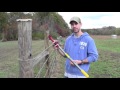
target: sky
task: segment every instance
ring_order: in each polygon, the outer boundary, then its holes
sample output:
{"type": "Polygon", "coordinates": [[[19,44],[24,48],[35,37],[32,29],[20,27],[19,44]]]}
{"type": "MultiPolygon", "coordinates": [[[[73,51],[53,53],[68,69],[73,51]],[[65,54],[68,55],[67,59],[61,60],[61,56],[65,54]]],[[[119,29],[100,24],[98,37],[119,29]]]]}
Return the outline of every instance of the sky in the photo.
{"type": "Polygon", "coordinates": [[[85,29],[101,28],[107,26],[115,26],[116,28],[120,28],[120,12],[58,12],[63,18],[70,28],[69,20],[70,22],[71,17],[76,16],[80,17],[82,23],[82,27],[80,28],[85,29]]]}

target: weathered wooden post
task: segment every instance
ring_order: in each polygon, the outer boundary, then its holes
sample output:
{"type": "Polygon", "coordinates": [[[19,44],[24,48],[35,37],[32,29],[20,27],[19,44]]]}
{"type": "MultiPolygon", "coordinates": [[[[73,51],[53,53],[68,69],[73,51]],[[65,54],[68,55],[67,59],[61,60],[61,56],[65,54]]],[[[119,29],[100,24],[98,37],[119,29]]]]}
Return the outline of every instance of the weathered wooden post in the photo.
{"type": "MultiPolygon", "coordinates": [[[[47,58],[46,70],[48,70],[46,76],[46,78],[49,78],[50,76],[50,71],[49,66],[50,68],[50,63],[49,54],[45,57],[45,61],[47,58]]],[[[48,39],[49,34],[49,30],[46,30],[45,33],[45,41],[44,39],[45,43],[45,49],[49,47],[49,37],[48,39]]],[[[49,52],[49,49],[45,50],[49,52]]]]}
{"type": "Polygon", "coordinates": [[[19,77],[22,78],[33,78],[34,76],[33,72],[33,68],[31,67],[32,65],[31,66],[32,55],[32,51],[31,53],[32,49],[31,46],[32,48],[32,19],[17,19],[18,25],[18,38],[19,52],[19,64],[20,68],[19,69],[19,77]]]}

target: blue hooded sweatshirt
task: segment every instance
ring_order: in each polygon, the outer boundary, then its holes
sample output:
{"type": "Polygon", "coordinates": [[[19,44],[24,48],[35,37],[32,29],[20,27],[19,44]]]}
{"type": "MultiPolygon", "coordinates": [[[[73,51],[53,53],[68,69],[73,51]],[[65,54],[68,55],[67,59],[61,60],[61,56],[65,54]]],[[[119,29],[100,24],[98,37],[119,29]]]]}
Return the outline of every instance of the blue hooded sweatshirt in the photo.
{"type": "MultiPolygon", "coordinates": [[[[64,51],[74,60],[81,60],[88,59],[89,63],[85,64],[78,65],[86,72],[88,72],[88,71],[90,67],[90,63],[93,62],[97,61],[98,59],[98,52],[94,41],[89,35],[87,32],[84,32],[79,38],[75,38],[75,35],[73,34],[70,35],[66,40],[64,47],[64,51]]],[[[76,66],[70,65],[70,61],[67,57],[65,64],[65,71],[68,73],[75,75],[84,76],[76,66]]]]}

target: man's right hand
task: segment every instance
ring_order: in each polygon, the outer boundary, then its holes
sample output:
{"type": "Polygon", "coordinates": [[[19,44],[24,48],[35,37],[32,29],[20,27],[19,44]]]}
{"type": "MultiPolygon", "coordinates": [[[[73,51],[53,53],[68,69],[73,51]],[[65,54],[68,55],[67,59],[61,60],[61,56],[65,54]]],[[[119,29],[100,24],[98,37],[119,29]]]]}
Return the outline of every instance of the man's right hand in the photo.
{"type": "Polygon", "coordinates": [[[54,40],[54,44],[53,45],[54,49],[58,49],[59,48],[58,45],[59,44],[58,40],[54,40]]]}

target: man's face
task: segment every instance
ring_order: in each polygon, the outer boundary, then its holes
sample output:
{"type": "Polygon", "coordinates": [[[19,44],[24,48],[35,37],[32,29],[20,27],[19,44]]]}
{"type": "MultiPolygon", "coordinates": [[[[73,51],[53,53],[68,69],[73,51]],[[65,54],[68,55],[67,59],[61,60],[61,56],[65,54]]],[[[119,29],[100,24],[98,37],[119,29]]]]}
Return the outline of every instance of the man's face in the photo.
{"type": "Polygon", "coordinates": [[[80,31],[81,27],[81,23],[78,23],[74,21],[73,21],[69,24],[71,24],[71,29],[72,29],[74,33],[78,33],[80,31]]]}

